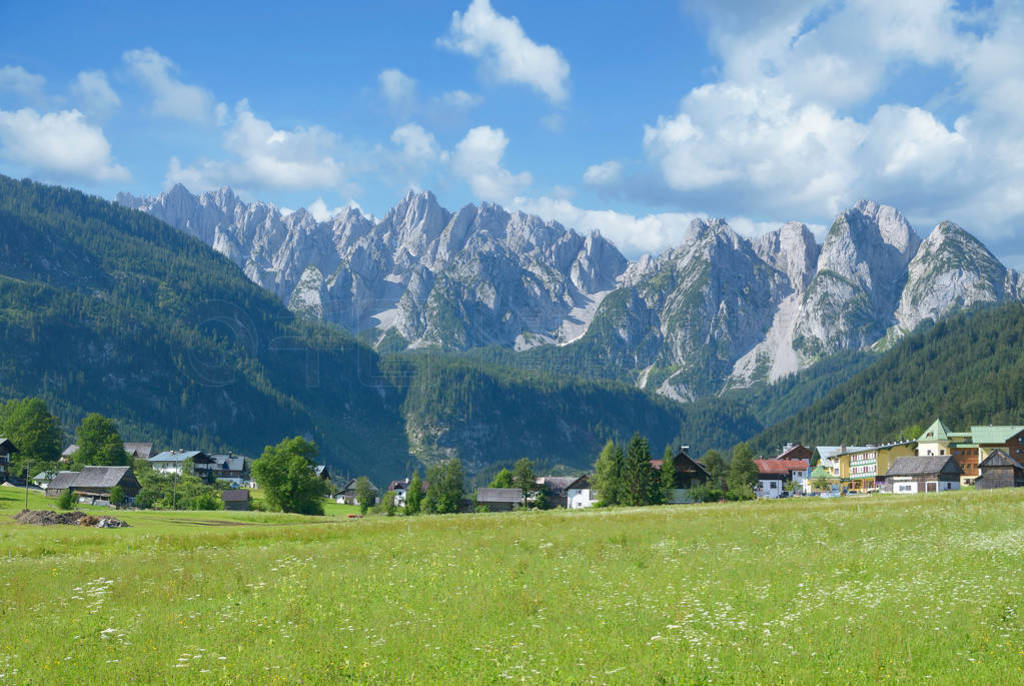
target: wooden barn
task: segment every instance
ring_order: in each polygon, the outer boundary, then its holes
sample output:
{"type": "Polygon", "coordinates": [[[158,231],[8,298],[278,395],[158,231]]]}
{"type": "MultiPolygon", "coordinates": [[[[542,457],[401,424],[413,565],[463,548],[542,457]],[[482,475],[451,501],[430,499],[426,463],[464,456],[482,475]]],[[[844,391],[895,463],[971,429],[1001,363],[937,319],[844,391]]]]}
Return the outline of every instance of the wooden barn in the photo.
{"type": "Polygon", "coordinates": [[[1024,466],[1007,454],[1004,450],[996,449],[991,452],[978,466],[980,474],[974,482],[977,489],[1009,488],[1024,486],[1024,466]]]}
{"type": "Polygon", "coordinates": [[[477,505],[484,506],[490,511],[510,511],[522,506],[523,500],[523,493],[521,489],[515,488],[478,488],[476,495],[476,501],[477,505]]]}
{"type": "Polygon", "coordinates": [[[9,476],[11,456],[18,451],[12,442],[8,439],[4,437],[0,437],[0,481],[5,481],[9,476]]]}
{"type": "Polygon", "coordinates": [[[930,456],[919,456],[897,458],[886,473],[882,491],[887,493],[906,494],[938,492],[953,490],[959,490],[962,469],[952,455],[930,456]]]}
{"type": "Polygon", "coordinates": [[[225,489],[221,495],[225,510],[229,510],[246,511],[250,509],[250,491],[243,489],[225,489]]]}

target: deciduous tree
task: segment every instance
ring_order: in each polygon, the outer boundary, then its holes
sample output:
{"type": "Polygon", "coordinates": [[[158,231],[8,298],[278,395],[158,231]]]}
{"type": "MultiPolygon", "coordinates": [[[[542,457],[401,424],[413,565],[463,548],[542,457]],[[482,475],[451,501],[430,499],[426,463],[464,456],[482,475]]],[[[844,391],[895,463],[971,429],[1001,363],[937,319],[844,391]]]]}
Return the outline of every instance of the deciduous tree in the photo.
{"type": "Polygon", "coordinates": [[[361,476],[357,478],[355,486],[356,499],[359,506],[361,513],[365,515],[367,511],[374,503],[376,499],[376,493],[367,476],[361,476]]]}
{"type": "Polygon", "coordinates": [[[409,483],[409,486],[405,501],[405,515],[411,515],[418,514],[420,510],[423,494],[422,483],[418,471],[414,471],[409,483]]]}
{"type": "Polygon", "coordinates": [[[426,512],[439,514],[446,513],[454,513],[459,511],[464,491],[465,477],[461,462],[458,458],[453,458],[429,468],[427,475],[428,488],[423,506],[426,512]]]}
{"type": "Polygon", "coordinates": [[[324,482],[315,474],[314,467],[318,450],[315,444],[299,436],[284,440],[275,446],[267,446],[260,459],[252,464],[252,475],[266,494],[266,499],[271,509],[306,514],[323,515],[323,504],[322,499],[326,489],[324,482]]]}
{"type": "Polygon", "coordinates": [[[78,450],[73,456],[73,461],[77,468],[89,465],[109,466],[114,465],[131,465],[131,460],[124,450],[122,439],[112,420],[97,413],[90,413],[83,420],[76,431],[78,450]]]}

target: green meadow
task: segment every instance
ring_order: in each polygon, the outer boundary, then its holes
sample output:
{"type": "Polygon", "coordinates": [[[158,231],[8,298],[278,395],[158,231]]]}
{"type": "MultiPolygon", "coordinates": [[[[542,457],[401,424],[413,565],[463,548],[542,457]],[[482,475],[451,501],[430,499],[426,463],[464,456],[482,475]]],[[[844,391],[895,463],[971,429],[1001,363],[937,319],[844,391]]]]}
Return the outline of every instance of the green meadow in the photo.
{"type": "MultiPolygon", "coordinates": [[[[0,613],[0,683],[501,683],[859,683],[890,680],[906,683],[1019,683],[1024,677],[1024,586],[1024,489],[897,497],[883,496],[628,509],[350,519],[342,508],[320,518],[265,513],[121,512],[132,528],[112,530],[18,525],[10,519],[23,505],[23,492],[0,487],[0,613]]],[[[51,504],[34,494],[31,508],[51,504]]]]}

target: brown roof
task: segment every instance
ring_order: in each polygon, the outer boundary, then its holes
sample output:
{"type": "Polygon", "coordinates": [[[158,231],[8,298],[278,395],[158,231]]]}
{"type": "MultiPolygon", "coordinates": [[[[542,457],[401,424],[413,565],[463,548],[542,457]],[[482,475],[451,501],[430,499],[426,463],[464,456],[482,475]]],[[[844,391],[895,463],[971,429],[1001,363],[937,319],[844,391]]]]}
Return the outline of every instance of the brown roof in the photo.
{"type": "Polygon", "coordinates": [[[123,449],[128,455],[142,459],[147,459],[153,455],[153,442],[123,442],[123,449]]]}
{"type": "Polygon", "coordinates": [[[47,484],[47,490],[54,489],[61,490],[65,490],[74,485],[74,480],[79,476],[80,472],[72,471],[59,471],[47,484]]]}
{"type": "Polygon", "coordinates": [[[86,466],[78,475],[72,485],[76,488],[111,488],[117,485],[128,475],[133,475],[129,466],[86,466]]]}
{"type": "Polygon", "coordinates": [[[1004,450],[994,450],[979,464],[979,468],[1004,467],[1011,466],[1018,469],[1024,469],[1021,464],[1008,455],[1004,450]]]}
{"type": "Polygon", "coordinates": [[[223,502],[248,502],[250,497],[250,491],[243,489],[228,489],[223,491],[221,495],[223,502]]]}
{"type": "Polygon", "coordinates": [[[793,471],[804,471],[810,468],[807,460],[766,459],[756,459],[753,461],[757,469],[759,474],[788,474],[793,471]]]}
{"type": "Polygon", "coordinates": [[[545,485],[554,493],[563,495],[570,485],[577,481],[578,477],[572,476],[543,476],[536,479],[536,483],[545,485]]]}

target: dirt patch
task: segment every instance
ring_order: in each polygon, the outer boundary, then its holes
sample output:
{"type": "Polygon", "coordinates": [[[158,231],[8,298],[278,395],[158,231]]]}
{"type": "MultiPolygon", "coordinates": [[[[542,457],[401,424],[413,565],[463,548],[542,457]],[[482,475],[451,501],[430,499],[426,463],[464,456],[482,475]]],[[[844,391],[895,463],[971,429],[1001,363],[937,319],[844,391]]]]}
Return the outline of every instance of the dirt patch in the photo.
{"type": "Polygon", "coordinates": [[[59,513],[47,510],[39,511],[23,510],[13,518],[21,524],[48,525],[71,525],[101,528],[121,528],[130,526],[123,521],[112,517],[90,515],[80,511],[74,511],[59,513]]]}

